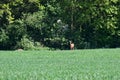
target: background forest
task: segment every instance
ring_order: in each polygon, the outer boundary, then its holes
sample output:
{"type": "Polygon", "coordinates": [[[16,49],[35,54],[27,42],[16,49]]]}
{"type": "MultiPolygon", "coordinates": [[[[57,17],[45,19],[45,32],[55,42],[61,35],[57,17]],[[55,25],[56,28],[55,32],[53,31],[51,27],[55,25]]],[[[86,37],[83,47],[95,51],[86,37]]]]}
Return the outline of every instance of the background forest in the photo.
{"type": "Polygon", "coordinates": [[[69,41],[73,41],[75,44],[76,49],[97,48],[113,48],[120,47],[120,1],[118,0],[0,0],[0,50],[12,50],[20,48],[27,50],[30,49],[41,49],[42,47],[46,47],[58,49],[69,49],[69,41]]]}

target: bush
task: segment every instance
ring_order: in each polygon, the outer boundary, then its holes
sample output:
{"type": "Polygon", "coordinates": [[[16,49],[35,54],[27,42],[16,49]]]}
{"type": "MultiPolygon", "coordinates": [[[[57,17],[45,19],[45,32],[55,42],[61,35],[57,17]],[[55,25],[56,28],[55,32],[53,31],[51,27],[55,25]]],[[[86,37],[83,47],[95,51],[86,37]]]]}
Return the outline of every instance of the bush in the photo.
{"type": "Polygon", "coordinates": [[[9,47],[7,45],[9,37],[8,36],[6,33],[7,32],[3,29],[0,29],[0,49],[7,49],[9,47]]]}
{"type": "Polygon", "coordinates": [[[16,48],[20,49],[19,48],[26,50],[48,50],[50,48],[44,47],[39,43],[41,42],[34,42],[34,40],[30,39],[26,36],[23,36],[23,37],[20,42],[18,42],[15,48],[18,49],[16,48]]]}
{"type": "Polygon", "coordinates": [[[17,42],[17,44],[15,48],[21,48],[25,50],[32,49],[34,48],[34,43],[29,39],[25,36],[23,36],[23,38],[19,41],[21,42],[17,42]]]}

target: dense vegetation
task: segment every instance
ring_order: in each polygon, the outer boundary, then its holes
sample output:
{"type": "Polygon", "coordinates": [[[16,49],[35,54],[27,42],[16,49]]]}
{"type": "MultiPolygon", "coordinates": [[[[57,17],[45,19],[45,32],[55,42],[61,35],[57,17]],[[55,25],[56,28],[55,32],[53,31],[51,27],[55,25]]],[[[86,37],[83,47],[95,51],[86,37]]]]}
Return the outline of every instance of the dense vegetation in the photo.
{"type": "Polygon", "coordinates": [[[0,0],[0,49],[4,49],[4,50],[21,48],[26,49],[36,49],[36,48],[45,46],[53,48],[64,49],[69,49],[68,45],[70,40],[74,42],[76,46],[77,49],[84,48],[100,48],[105,47],[109,48],[120,47],[120,1],[118,0],[0,0]]]}
{"type": "Polygon", "coordinates": [[[95,50],[87,50],[61,51],[24,51],[20,52],[16,51],[0,51],[0,80],[119,80],[120,78],[120,70],[119,72],[120,67],[120,63],[119,58],[120,60],[120,53],[119,55],[120,49],[97,49],[95,50]]]}

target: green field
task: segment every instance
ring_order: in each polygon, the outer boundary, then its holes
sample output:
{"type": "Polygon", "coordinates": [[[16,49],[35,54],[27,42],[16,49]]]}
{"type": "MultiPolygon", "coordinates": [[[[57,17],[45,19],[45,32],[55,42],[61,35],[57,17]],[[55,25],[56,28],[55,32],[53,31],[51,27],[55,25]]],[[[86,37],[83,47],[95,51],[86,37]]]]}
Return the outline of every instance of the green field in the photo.
{"type": "Polygon", "coordinates": [[[96,49],[94,50],[82,50],[64,51],[0,51],[0,80],[120,80],[120,49],[96,49]]]}

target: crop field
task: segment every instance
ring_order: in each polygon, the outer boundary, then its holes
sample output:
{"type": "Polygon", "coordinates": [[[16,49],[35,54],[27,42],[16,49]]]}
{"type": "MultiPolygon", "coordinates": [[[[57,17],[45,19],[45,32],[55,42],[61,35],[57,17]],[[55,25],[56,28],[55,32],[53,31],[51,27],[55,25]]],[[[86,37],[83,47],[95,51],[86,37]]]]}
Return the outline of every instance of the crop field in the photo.
{"type": "Polygon", "coordinates": [[[71,50],[63,51],[65,50],[57,51],[0,51],[0,80],[120,80],[120,49],[95,49],[93,50],[71,50]]]}

